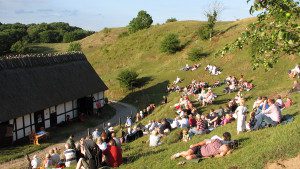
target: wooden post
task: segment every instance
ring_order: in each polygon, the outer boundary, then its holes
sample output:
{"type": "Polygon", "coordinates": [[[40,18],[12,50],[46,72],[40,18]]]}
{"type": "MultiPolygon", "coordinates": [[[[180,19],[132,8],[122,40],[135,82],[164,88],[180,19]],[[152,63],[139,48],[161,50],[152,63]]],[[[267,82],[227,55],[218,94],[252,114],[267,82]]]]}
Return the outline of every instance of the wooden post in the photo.
{"type": "Polygon", "coordinates": [[[90,136],[90,129],[88,127],[87,131],[87,135],[90,136]]]}

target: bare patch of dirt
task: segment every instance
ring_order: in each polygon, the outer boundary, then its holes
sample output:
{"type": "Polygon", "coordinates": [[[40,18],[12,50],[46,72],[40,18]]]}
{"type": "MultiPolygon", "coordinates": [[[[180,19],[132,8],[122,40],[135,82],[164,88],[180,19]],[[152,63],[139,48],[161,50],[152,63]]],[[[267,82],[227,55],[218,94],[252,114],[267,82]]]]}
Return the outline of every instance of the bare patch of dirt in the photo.
{"type": "Polygon", "coordinates": [[[297,157],[285,160],[279,160],[273,163],[268,163],[266,167],[266,169],[299,169],[300,167],[300,153],[297,157]]]}

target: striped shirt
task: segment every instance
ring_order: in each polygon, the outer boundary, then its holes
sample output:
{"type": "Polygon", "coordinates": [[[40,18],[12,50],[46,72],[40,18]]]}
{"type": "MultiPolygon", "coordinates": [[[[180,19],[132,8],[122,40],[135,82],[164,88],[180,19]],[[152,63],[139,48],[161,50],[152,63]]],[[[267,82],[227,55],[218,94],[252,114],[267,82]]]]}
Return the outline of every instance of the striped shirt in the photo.
{"type": "Polygon", "coordinates": [[[199,119],[201,120],[196,120],[197,122],[196,121],[196,126],[197,130],[205,130],[206,129],[206,125],[204,121],[205,120],[199,119]]]}

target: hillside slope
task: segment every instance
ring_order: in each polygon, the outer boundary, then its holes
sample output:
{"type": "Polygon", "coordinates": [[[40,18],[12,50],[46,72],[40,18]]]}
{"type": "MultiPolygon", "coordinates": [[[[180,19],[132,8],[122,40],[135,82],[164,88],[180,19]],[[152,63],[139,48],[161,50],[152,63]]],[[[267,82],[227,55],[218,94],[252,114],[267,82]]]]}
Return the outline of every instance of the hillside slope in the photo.
{"type": "MultiPolygon", "coordinates": [[[[120,100],[134,104],[141,108],[145,108],[147,104],[154,103],[158,106],[153,113],[140,123],[145,124],[151,119],[172,118],[176,116],[171,106],[179,100],[180,94],[176,93],[167,94],[165,90],[167,85],[175,80],[177,75],[185,80],[180,86],[188,85],[193,79],[205,81],[211,83],[217,80],[224,80],[226,76],[231,75],[239,77],[243,74],[245,79],[254,83],[255,88],[249,92],[244,92],[249,109],[256,97],[264,95],[272,97],[278,94],[286,96],[292,84],[292,80],[288,78],[287,73],[288,69],[293,68],[295,64],[300,62],[300,58],[295,56],[283,56],[272,70],[267,72],[262,68],[252,70],[250,54],[248,49],[237,51],[222,58],[211,55],[199,61],[201,67],[197,71],[187,72],[178,70],[185,65],[194,63],[187,60],[187,52],[194,47],[203,47],[205,52],[213,53],[228,43],[236,39],[245,28],[254,19],[247,19],[234,22],[222,22],[217,24],[218,35],[210,41],[202,41],[194,33],[203,23],[195,21],[185,21],[153,26],[150,28],[125,37],[119,38],[119,34],[127,30],[125,28],[111,29],[100,32],[81,40],[84,52],[97,72],[109,87],[107,94],[109,99],[120,100]],[[144,86],[131,92],[122,90],[116,79],[119,72],[126,68],[135,69],[147,82],[144,86]],[[166,33],[178,33],[182,43],[186,47],[172,56],[160,52],[160,42],[166,33]],[[213,64],[222,67],[222,74],[218,76],[212,76],[203,70],[207,64],[213,64]],[[159,105],[164,95],[168,95],[169,103],[165,105],[159,105]]],[[[223,127],[219,127],[208,135],[194,137],[189,144],[176,141],[176,131],[172,132],[170,136],[164,140],[164,144],[156,148],[150,148],[142,142],[148,140],[147,136],[125,145],[123,155],[128,161],[122,168],[182,168],[176,165],[178,161],[171,161],[170,156],[175,153],[187,149],[193,143],[215,135],[220,135],[225,131],[230,131],[235,139],[240,139],[241,147],[228,156],[220,159],[206,159],[198,163],[185,164],[187,168],[262,168],[269,161],[296,156],[300,151],[300,141],[300,127],[299,102],[300,98],[299,94],[292,94],[292,98],[296,103],[292,108],[285,110],[283,114],[290,114],[294,116],[294,122],[287,125],[283,125],[273,128],[269,128],[254,132],[246,133],[236,136],[236,123],[223,127]]],[[[228,99],[232,99],[235,93],[225,95],[222,92],[224,86],[213,89],[218,95],[214,105],[200,109],[199,104],[195,103],[199,112],[208,113],[209,109],[224,106],[228,99]]]]}

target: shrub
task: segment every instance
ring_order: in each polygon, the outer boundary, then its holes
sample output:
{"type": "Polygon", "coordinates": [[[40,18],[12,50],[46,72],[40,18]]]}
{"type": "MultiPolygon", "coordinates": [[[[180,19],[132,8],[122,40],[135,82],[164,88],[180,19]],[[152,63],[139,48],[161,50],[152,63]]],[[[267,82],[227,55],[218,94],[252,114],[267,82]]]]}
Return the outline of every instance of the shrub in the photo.
{"type": "Polygon", "coordinates": [[[212,32],[211,31],[208,26],[203,26],[200,28],[199,29],[196,33],[202,40],[208,40],[210,37],[212,32]]]}
{"type": "Polygon", "coordinates": [[[120,72],[117,78],[117,79],[122,87],[124,87],[128,89],[132,89],[136,87],[137,87],[138,83],[138,78],[137,80],[138,74],[138,73],[134,71],[130,70],[126,69],[128,70],[124,70],[120,72]]]}
{"type": "Polygon", "coordinates": [[[12,51],[10,52],[21,53],[25,53],[29,52],[28,43],[25,41],[18,41],[12,45],[10,49],[12,51]]]}
{"type": "Polygon", "coordinates": [[[208,55],[206,54],[208,53],[204,53],[202,48],[192,48],[188,53],[188,59],[192,61],[196,61],[208,55]]]}
{"type": "Polygon", "coordinates": [[[136,18],[133,18],[130,22],[128,26],[129,28],[129,32],[132,33],[136,32],[143,29],[149,28],[153,22],[152,18],[147,12],[142,10],[142,11],[139,12],[136,18]]]}
{"type": "Polygon", "coordinates": [[[105,34],[107,34],[111,32],[111,29],[106,27],[102,30],[104,33],[105,34]]]}
{"type": "Polygon", "coordinates": [[[130,35],[129,34],[126,30],[125,32],[120,33],[118,36],[118,38],[122,38],[130,35]]]}
{"type": "Polygon", "coordinates": [[[177,34],[175,34],[171,33],[171,34],[166,35],[162,41],[161,44],[161,51],[164,52],[171,54],[175,53],[180,50],[181,46],[180,45],[180,41],[177,34]]]}
{"type": "Polygon", "coordinates": [[[69,52],[74,51],[81,51],[81,44],[78,42],[73,42],[69,44],[68,50],[69,52]]]}
{"type": "Polygon", "coordinates": [[[175,22],[178,20],[175,18],[170,18],[166,20],[166,23],[175,22]]]}

